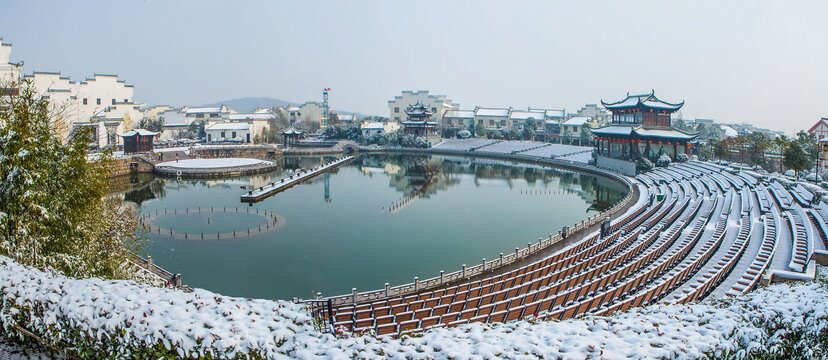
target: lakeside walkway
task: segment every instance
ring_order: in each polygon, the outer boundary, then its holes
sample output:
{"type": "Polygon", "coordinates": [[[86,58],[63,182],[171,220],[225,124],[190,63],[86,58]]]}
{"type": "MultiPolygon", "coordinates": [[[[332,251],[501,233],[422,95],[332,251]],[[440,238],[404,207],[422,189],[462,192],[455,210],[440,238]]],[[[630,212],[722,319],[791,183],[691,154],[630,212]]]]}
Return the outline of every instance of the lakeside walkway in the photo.
{"type": "Polygon", "coordinates": [[[353,156],[346,156],[330,162],[325,163],[320,166],[310,169],[299,170],[296,174],[292,175],[287,178],[283,178],[278,182],[271,182],[269,185],[261,187],[257,190],[250,190],[248,193],[241,196],[241,201],[248,203],[258,202],[268,197],[285,190],[303,181],[307,180],[323,173],[344,163],[353,159],[353,156]]]}

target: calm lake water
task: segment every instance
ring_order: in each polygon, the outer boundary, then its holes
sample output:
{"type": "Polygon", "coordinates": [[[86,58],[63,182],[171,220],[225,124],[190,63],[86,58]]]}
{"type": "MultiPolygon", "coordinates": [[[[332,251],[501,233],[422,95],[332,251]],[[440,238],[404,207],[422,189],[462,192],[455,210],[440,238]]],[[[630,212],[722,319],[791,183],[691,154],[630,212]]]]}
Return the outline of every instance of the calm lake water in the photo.
{"type": "Polygon", "coordinates": [[[494,259],[500,252],[509,253],[550,233],[612,206],[624,196],[626,191],[620,184],[598,177],[528,164],[477,158],[417,155],[364,154],[334,170],[250,206],[240,202],[240,196],[250,188],[277,181],[294,169],[314,167],[322,162],[323,157],[287,157],[280,159],[281,170],[262,175],[216,180],[180,180],[148,176],[129,178],[121,194],[126,200],[137,203],[141,214],[150,214],[154,232],[148,235],[151,241],[146,250],[159,265],[174,273],[181,273],[186,284],[233,296],[289,299],[293,297],[311,298],[318,290],[327,296],[348,293],[353,288],[368,290],[382,288],[387,281],[393,285],[438,275],[440,270],[455,271],[463,264],[477,264],[484,258],[494,259]],[[208,233],[204,241],[192,234],[208,233]]]}

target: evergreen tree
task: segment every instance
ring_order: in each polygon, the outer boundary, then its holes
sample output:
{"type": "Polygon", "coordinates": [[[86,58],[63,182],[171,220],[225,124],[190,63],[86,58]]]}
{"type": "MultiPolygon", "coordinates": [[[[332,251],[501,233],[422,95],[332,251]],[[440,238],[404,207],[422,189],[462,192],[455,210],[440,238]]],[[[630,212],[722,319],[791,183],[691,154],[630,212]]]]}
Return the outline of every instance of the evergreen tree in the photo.
{"type": "Polygon", "coordinates": [[[53,118],[46,100],[37,96],[29,83],[21,83],[19,95],[0,97],[0,170],[3,180],[0,184],[0,255],[8,256],[21,263],[39,267],[48,266],[71,276],[99,276],[113,278],[131,277],[127,250],[134,248],[141,236],[137,235],[137,224],[132,209],[111,198],[107,198],[111,160],[109,152],[92,159],[87,159],[87,147],[91,139],[91,132],[81,131],[65,144],[53,128],[53,118]]]}

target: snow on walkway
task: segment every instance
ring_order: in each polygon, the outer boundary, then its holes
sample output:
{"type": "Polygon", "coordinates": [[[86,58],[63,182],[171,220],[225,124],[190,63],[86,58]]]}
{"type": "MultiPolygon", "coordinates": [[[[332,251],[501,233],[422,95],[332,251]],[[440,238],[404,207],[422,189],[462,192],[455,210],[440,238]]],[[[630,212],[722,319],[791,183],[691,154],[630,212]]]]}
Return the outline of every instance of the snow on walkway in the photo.
{"type": "Polygon", "coordinates": [[[185,159],[177,161],[169,161],[156,164],[157,167],[164,167],[188,169],[208,169],[223,168],[258,165],[268,165],[273,164],[272,162],[263,160],[247,158],[218,158],[214,159],[185,159]]]}

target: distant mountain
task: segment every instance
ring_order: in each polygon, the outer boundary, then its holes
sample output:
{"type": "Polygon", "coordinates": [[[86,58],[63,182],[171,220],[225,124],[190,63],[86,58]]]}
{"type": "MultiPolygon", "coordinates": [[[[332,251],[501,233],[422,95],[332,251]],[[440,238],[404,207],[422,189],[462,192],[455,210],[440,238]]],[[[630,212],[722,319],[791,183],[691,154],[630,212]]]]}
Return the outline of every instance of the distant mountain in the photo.
{"type": "MultiPolygon", "coordinates": [[[[241,113],[249,113],[257,108],[286,107],[290,105],[301,105],[301,104],[273,98],[265,97],[246,97],[237,99],[227,100],[201,105],[201,107],[216,107],[224,105],[231,109],[235,110],[241,113]]],[[[369,116],[364,114],[353,112],[334,109],[333,112],[338,113],[354,114],[360,119],[369,116]]]]}
{"type": "Polygon", "coordinates": [[[257,108],[266,108],[282,106],[286,107],[297,103],[295,103],[279,99],[264,97],[247,97],[243,98],[221,101],[202,105],[202,107],[217,107],[223,105],[242,113],[247,113],[251,112],[257,108]]]}

